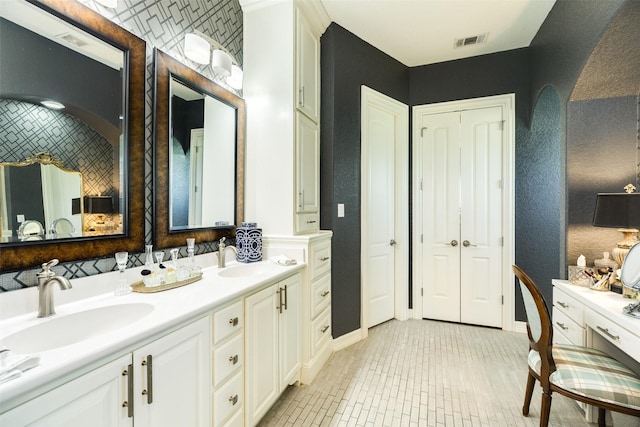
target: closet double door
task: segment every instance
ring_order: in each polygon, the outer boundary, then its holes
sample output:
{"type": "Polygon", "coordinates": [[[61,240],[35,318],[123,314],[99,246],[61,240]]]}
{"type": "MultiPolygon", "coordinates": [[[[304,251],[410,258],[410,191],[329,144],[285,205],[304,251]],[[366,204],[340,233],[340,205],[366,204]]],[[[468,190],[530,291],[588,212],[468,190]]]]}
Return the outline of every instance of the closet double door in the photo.
{"type": "Polygon", "coordinates": [[[426,318],[497,327],[502,327],[502,263],[503,237],[502,217],[503,191],[503,112],[500,106],[431,114],[428,108],[415,107],[414,117],[416,153],[415,166],[420,189],[418,198],[419,208],[415,226],[420,227],[420,242],[416,248],[422,272],[418,280],[422,296],[422,317],[426,318]]]}

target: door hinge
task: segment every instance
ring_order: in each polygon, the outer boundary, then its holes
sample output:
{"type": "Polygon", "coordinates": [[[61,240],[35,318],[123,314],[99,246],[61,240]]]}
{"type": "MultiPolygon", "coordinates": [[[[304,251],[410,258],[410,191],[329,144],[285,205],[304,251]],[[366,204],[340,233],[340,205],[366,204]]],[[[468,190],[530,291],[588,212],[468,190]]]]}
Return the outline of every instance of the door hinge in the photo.
{"type": "Polygon", "coordinates": [[[504,305],[504,295],[502,295],[501,298],[501,305],[504,305]]]}
{"type": "Polygon", "coordinates": [[[421,234],[420,237],[420,243],[423,243],[423,234],[421,234]]]}
{"type": "Polygon", "coordinates": [[[500,246],[502,246],[503,248],[504,244],[504,237],[500,237],[500,243],[499,241],[500,246]]]}
{"type": "Polygon", "coordinates": [[[503,120],[499,122],[498,127],[499,125],[499,130],[502,131],[504,130],[504,127],[505,121],[503,120]]]}
{"type": "Polygon", "coordinates": [[[424,131],[428,129],[428,127],[422,127],[421,130],[421,137],[424,137],[424,131]]]}
{"type": "Polygon", "coordinates": [[[500,179],[499,181],[498,188],[503,189],[504,189],[504,179],[500,179]]]}
{"type": "Polygon", "coordinates": [[[423,179],[420,179],[420,191],[423,191],[423,179]]]}
{"type": "Polygon", "coordinates": [[[423,288],[421,288],[421,296],[423,296],[423,288]]]}

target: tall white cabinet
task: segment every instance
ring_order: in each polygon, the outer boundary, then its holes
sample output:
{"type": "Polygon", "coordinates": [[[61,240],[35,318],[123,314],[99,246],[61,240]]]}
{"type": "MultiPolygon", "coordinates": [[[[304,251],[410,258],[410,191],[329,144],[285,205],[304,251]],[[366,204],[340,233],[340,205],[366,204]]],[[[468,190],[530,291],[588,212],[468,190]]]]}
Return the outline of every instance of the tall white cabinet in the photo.
{"type": "Polygon", "coordinates": [[[264,0],[241,0],[243,11],[243,53],[244,81],[243,94],[247,104],[246,196],[245,217],[258,222],[267,234],[286,235],[313,233],[319,231],[319,140],[320,110],[320,37],[330,22],[320,2],[297,0],[272,1],[264,0]]]}

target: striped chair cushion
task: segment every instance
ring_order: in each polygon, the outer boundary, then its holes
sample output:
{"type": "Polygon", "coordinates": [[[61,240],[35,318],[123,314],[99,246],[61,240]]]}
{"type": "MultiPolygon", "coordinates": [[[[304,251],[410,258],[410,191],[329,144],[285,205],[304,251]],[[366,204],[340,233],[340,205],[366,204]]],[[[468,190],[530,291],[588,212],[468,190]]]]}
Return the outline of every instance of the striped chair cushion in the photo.
{"type": "MultiPolygon", "coordinates": [[[[582,396],[608,402],[638,410],[640,410],[640,377],[624,365],[599,350],[580,346],[564,345],[553,345],[552,353],[557,369],[550,377],[550,382],[561,388],[582,396]]],[[[539,375],[541,363],[540,356],[537,351],[531,350],[528,357],[528,365],[539,375]]]]}

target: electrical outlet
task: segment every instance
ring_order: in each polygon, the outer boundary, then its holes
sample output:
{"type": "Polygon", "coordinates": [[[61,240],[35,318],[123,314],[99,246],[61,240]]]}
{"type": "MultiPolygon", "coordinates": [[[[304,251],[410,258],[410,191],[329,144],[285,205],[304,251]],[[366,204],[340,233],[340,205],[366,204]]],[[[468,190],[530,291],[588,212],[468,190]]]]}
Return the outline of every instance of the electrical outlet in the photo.
{"type": "Polygon", "coordinates": [[[345,216],[344,205],[345,204],[338,204],[337,207],[338,213],[338,217],[343,217],[345,216]]]}

